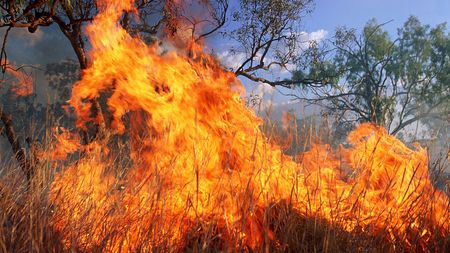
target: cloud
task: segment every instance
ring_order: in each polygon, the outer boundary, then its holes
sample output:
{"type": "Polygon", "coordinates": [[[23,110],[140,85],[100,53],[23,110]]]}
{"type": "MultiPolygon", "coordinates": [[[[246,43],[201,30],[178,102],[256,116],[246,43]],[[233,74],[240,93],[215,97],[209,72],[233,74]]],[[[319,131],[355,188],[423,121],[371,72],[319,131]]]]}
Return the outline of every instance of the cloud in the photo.
{"type": "MultiPolygon", "coordinates": [[[[8,38],[6,51],[7,49],[9,60],[18,64],[45,64],[51,62],[56,62],[68,58],[76,58],[73,50],[69,42],[56,25],[52,25],[48,27],[40,27],[33,33],[28,32],[27,28],[15,28],[10,31],[8,38]]],[[[2,38],[5,34],[6,29],[0,29],[0,38],[2,38]]]]}
{"type": "Polygon", "coordinates": [[[227,50],[228,51],[224,51],[218,54],[217,57],[222,64],[227,68],[234,70],[235,70],[242,64],[246,57],[246,54],[244,53],[232,53],[231,51],[227,50]]]}
{"type": "Polygon", "coordinates": [[[307,37],[309,40],[313,40],[319,42],[323,40],[327,37],[328,33],[329,32],[323,29],[319,29],[319,30],[310,33],[306,33],[307,37]]]}
{"type": "MultiPolygon", "coordinates": [[[[229,50],[225,50],[217,54],[218,58],[225,67],[229,68],[234,70],[238,68],[241,63],[245,60],[246,54],[242,52],[234,52],[234,53],[229,50]]],[[[303,31],[297,34],[299,39],[299,43],[298,46],[299,50],[303,50],[307,48],[311,42],[315,41],[316,42],[320,42],[324,40],[328,35],[328,31],[323,29],[319,29],[319,30],[311,32],[307,32],[303,31]]],[[[223,42],[222,46],[231,48],[236,45],[229,43],[223,42]]],[[[266,58],[266,61],[269,62],[273,59],[269,54],[266,58]]],[[[289,67],[295,67],[293,66],[286,66],[290,69],[289,67]]]]}
{"type": "Polygon", "coordinates": [[[304,31],[299,33],[298,35],[299,39],[299,45],[298,43],[299,49],[303,50],[307,48],[310,44],[312,42],[320,43],[321,41],[325,40],[328,35],[328,31],[327,31],[323,29],[318,29],[320,30],[314,31],[309,33],[304,31]]]}
{"type": "Polygon", "coordinates": [[[253,95],[256,95],[262,98],[266,95],[272,95],[275,90],[275,88],[265,83],[259,82],[256,84],[256,88],[251,92],[253,95]]]}

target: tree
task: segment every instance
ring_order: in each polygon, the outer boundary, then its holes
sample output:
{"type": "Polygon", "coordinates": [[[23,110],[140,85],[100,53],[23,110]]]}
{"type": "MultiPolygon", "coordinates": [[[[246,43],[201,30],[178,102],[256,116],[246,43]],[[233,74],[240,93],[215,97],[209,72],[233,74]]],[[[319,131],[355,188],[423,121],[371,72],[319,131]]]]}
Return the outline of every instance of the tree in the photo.
{"type": "MultiPolygon", "coordinates": [[[[97,7],[94,0],[77,0],[73,1],[61,0],[46,1],[42,0],[26,0],[22,1],[4,0],[0,2],[0,13],[3,17],[0,21],[0,27],[7,27],[3,42],[2,49],[0,53],[0,64],[4,73],[7,63],[7,57],[6,48],[9,31],[13,28],[27,28],[30,33],[34,33],[39,27],[49,26],[53,24],[57,24],[60,30],[70,43],[78,60],[79,65],[81,69],[85,69],[88,65],[88,60],[86,55],[85,40],[82,30],[84,24],[92,20],[97,11],[97,7]]],[[[85,132],[83,138],[87,141],[89,137],[85,132]]],[[[18,137],[13,138],[18,140],[18,137]]]]}
{"type": "MultiPolygon", "coordinates": [[[[77,0],[73,1],[61,0],[46,1],[40,0],[17,1],[7,0],[0,1],[0,10],[2,17],[0,23],[0,27],[8,27],[8,31],[12,28],[27,28],[30,33],[34,33],[40,26],[49,26],[56,23],[64,35],[69,41],[78,59],[81,69],[87,68],[87,60],[85,50],[85,44],[82,31],[82,28],[85,22],[91,21],[97,10],[94,0],[77,0]]],[[[6,57],[5,46],[7,36],[5,36],[1,57],[6,57]]]]}
{"type": "MultiPolygon", "coordinates": [[[[15,104],[15,110],[20,111],[19,115],[27,114],[27,110],[20,110],[24,108],[19,106],[20,101],[26,99],[29,104],[35,97],[35,95],[29,95],[32,91],[32,79],[25,70],[21,67],[18,68],[6,61],[3,68],[3,74],[0,80],[0,87],[5,88],[9,88],[0,93],[0,99],[4,100],[4,103],[11,105],[15,104]]],[[[13,119],[12,114],[5,112],[1,106],[0,109],[0,121],[4,127],[0,127],[0,134],[5,135],[10,145],[19,166],[29,181],[33,173],[33,168],[32,161],[25,151],[22,147],[22,142],[13,126],[13,119]]]]}
{"type": "Polygon", "coordinates": [[[241,76],[253,81],[265,83],[274,86],[282,86],[290,88],[297,84],[315,84],[320,83],[320,80],[301,79],[281,80],[266,77],[269,71],[287,69],[291,65],[295,65],[301,56],[301,44],[303,43],[301,34],[298,29],[302,16],[311,12],[313,5],[313,0],[272,0],[268,1],[254,0],[240,0],[240,9],[232,14],[232,18],[237,28],[224,32],[225,35],[233,40],[236,44],[231,50],[232,54],[242,54],[242,60],[234,71],[236,75],[241,76]]]}
{"type": "Polygon", "coordinates": [[[450,86],[450,36],[444,23],[433,28],[421,24],[417,18],[411,16],[406,23],[398,31],[397,38],[392,39],[383,28],[384,24],[379,24],[374,20],[369,21],[359,36],[354,29],[339,28],[330,43],[332,49],[324,54],[318,53],[312,62],[311,67],[305,70],[301,70],[294,74],[293,78],[326,79],[327,86],[311,88],[307,86],[303,86],[300,94],[292,94],[298,98],[304,99],[312,103],[319,103],[329,111],[339,116],[344,123],[353,122],[372,122],[386,127],[392,134],[396,134],[415,122],[436,118],[447,121],[450,110],[449,104],[450,86]]]}

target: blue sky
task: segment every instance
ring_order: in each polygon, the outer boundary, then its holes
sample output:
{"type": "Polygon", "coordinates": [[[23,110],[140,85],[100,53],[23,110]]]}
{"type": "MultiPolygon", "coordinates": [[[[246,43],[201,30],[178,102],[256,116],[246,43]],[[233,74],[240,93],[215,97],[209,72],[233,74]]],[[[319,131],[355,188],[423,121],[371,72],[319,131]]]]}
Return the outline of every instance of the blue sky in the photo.
{"type": "Polygon", "coordinates": [[[437,24],[450,21],[450,0],[316,0],[315,8],[313,12],[304,19],[304,24],[305,30],[312,31],[324,29],[330,32],[334,31],[335,27],[342,26],[346,26],[356,28],[362,28],[367,21],[374,16],[380,23],[392,20],[394,20],[385,27],[392,33],[395,33],[397,28],[401,26],[407,19],[411,15],[415,15],[425,24],[429,24],[433,26],[437,24]]]}

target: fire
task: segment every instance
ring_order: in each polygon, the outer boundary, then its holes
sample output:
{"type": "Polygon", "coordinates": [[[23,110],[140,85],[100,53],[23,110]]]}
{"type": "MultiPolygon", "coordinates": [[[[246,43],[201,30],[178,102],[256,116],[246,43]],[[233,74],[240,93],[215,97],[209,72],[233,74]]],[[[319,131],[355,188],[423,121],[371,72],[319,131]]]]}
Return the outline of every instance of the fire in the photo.
{"type": "MultiPolygon", "coordinates": [[[[18,68],[13,64],[7,61],[3,63],[4,73],[6,73],[13,77],[12,80],[7,80],[10,81],[10,88],[12,92],[19,96],[26,96],[30,95],[33,91],[33,82],[32,77],[19,68],[18,68]]],[[[0,83],[1,84],[5,82],[5,80],[1,80],[0,83]]]]}
{"type": "MultiPolygon", "coordinates": [[[[105,123],[113,130],[84,147],[71,140],[58,139],[59,154],[72,153],[78,144],[86,154],[56,177],[51,190],[50,199],[55,207],[53,222],[54,228],[60,231],[66,247],[90,252],[98,247],[113,252],[154,250],[163,245],[169,245],[173,249],[182,248],[187,233],[203,221],[210,221],[223,231],[222,240],[232,236],[252,248],[257,248],[263,241],[262,234],[267,233],[270,240],[277,240],[269,229],[260,225],[261,209],[286,200],[300,215],[320,217],[350,232],[360,230],[376,235],[388,230],[389,240],[399,240],[408,245],[412,244],[411,235],[419,235],[419,243],[425,246],[432,233],[449,234],[449,199],[433,187],[429,179],[426,151],[418,147],[413,151],[381,128],[368,124],[362,125],[348,136],[350,147],[333,150],[328,145],[315,145],[310,151],[293,158],[283,154],[280,148],[268,142],[259,127],[262,121],[241,101],[242,86],[233,74],[224,70],[211,56],[202,53],[198,45],[190,45],[194,56],[189,57],[181,52],[160,53],[158,46],[148,46],[137,38],[132,37],[117,23],[123,11],[133,12],[133,0],[113,1],[99,0],[100,12],[87,30],[91,44],[91,65],[83,74],[82,80],[75,84],[70,102],[77,114],[77,126],[83,128],[89,123],[105,120],[92,115],[92,100],[101,98],[102,94],[108,93],[107,104],[112,118],[105,123]],[[115,143],[113,148],[105,149],[111,143],[115,143]],[[130,142],[122,142],[125,135],[130,142]],[[144,243],[140,238],[152,239],[144,243]]],[[[65,132],[66,139],[73,138],[65,132]]]]}

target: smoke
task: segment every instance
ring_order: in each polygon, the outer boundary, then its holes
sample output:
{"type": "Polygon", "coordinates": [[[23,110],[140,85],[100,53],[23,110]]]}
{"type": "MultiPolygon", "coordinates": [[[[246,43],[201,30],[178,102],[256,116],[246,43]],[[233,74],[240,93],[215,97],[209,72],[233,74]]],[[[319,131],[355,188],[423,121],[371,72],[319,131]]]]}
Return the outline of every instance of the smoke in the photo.
{"type": "MultiPolygon", "coordinates": [[[[34,33],[29,33],[26,28],[15,28],[10,30],[7,40],[6,46],[6,50],[9,60],[18,64],[41,65],[53,62],[57,62],[67,58],[75,58],[75,55],[66,37],[62,33],[56,25],[53,25],[48,27],[41,27],[34,33]]],[[[0,35],[2,39],[6,32],[6,28],[0,29],[0,35]]]]}

